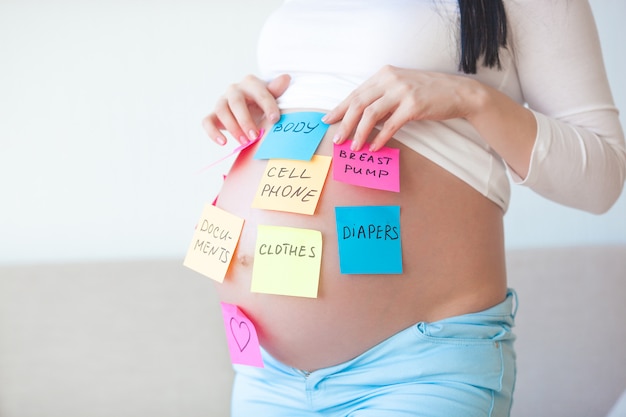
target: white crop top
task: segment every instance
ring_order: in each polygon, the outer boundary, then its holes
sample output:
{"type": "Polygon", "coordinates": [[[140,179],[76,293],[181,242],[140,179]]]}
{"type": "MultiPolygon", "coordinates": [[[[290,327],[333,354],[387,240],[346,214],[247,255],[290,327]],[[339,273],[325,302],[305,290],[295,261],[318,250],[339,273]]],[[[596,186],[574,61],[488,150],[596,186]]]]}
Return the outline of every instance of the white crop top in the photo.
{"type": "MultiPolygon", "coordinates": [[[[596,213],[607,211],[621,193],[626,173],[626,149],[623,132],[607,81],[597,31],[587,0],[505,0],[509,29],[508,48],[501,51],[502,70],[480,67],[474,78],[505,93],[517,102],[526,104],[535,114],[538,130],[528,175],[523,180],[510,170],[513,181],[528,186],[540,194],[559,203],[596,213]]],[[[333,108],[355,88],[385,65],[458,74],[458,6],[456,0],[287,0],[270,17],[262,30],[259,42],[258,57],[261,76],[268,80],[286,72],[292,76],[291,85],[278,101],[280,108],[309,108],[327,111],[333,108]]],[[[442,122],[424,121],[409,122],[393,137],[454,174],[506,210],[509,202],[510,191],[506,165],[465,119],[454,119],[442,122]]]]}

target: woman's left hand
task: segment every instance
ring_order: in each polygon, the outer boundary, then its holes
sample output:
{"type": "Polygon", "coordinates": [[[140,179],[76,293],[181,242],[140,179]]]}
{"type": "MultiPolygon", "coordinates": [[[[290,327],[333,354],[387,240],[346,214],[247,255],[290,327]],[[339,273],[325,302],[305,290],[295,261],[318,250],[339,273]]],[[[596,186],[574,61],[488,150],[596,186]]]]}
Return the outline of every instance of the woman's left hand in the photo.
{"type": "Polygon", "coordinates": [[[323,119],[325,123],[332,124],[342,121],[334,138],[335,143],[341,144],[353,134],[352,150],[361,150],[377,123],[383,122],[382,127],[371,142],[369,149],[375,151],[383,147],[406,122],[416,120],[444,120],[456,118],[467,118],[475,109],[480,108],[480,101],[484,93],[481,84],[469,77],[386,66],[356,89],[323,119]]]}

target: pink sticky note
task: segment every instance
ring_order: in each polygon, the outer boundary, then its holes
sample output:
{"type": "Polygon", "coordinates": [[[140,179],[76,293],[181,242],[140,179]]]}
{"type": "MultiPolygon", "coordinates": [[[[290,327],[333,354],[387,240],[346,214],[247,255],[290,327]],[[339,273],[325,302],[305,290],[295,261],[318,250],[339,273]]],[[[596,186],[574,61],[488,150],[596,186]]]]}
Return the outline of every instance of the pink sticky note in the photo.
{"type": "Polygon", "coordinates": [[[258,136],[254,139],[245,144],[239,146],[234,149],[228,154],[206,166],[198,171],[199,174],[205,171],[223,161],[241,152],[254,144],[260,140],[264,134],[264,130],[260,129],[258,136]]]}
{"type": "Polygon", "coordinates": [[[253,324],[247,316],[235,305],[222,302],[221,304],[228,345],[232,363],[260,367],[264,367],[261,355],[260,346],[256,330],[253,324]]]}
{"type": "Polygon", "coordinates": [[[376,189],[399,192],[400,188],[399,159],[399,149],[395,148],[384,147],[375,152],[361,151],[354,152],[350,148],[351,141],[347,141],[339,145],[335,144],[333,152],[333,179],[339,181],[355,185],[376,189]]]}
{"type": "MultiPolygon", "coordinates": [[[[215,197],[211,204],[214,206],[216,206],[219,199],[219,192],[215,197]]],[[[227,176],[228,175],[223,174],[223,181],[226,180],[227,176]]]]}

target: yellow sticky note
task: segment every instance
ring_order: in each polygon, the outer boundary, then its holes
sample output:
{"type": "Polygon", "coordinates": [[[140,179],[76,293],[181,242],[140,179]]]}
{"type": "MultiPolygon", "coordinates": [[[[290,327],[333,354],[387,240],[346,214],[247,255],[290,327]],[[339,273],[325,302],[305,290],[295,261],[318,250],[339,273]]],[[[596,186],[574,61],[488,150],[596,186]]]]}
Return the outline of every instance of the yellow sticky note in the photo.
{"type": "Polygon", "coordinates": [[[185,259],[183,265],[221,283],[224,279],[241,234],[244,220],[212,205],[208,204],[204,207],[202,214],[195,231],[185,259]]]}
{"type": "Polygon", "coordinates": [[[269,160],[265,171],[252,204],[252,207],[257,208],[312,215],[314,213],[329,170],[331,160],[331,156],[314,155],[310,161],[279,159],[269,160]]]}
{"type": "Polygon", "coordinates": [[[288,227],[259,225],[256,244],[251,287],[252,292],[315,298],[317,297],[322,252],[322,236],[320,231],[288,227]]]}

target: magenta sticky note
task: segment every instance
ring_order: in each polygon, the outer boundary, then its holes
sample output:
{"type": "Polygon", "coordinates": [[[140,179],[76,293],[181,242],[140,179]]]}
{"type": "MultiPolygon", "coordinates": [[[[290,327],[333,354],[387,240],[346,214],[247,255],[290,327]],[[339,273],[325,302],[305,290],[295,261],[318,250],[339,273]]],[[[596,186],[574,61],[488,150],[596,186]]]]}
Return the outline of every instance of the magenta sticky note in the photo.
{"type": "Polygon", "coordinates": [[[333,179],[339,181],[355,185],[376,189],[399,192],[400,188],[400,172],[399,149],[395,148],[384,147],[375,152],[363,151],[352,151],[350,148],[351,141],[347,141],[339,145],[335,144],[333,152],[333,179]]]}
{"type": "Polygon", "coordinates": [[[260,367],[264,367],[258,338],[256,330],[251,320],[235,305],[222,302],[221,304],[228,345],[232,363],[260,367]]]}
{"type": "Polygon", "coordinates": [[[260,129],[258,136],[254,139],[233,149],[230,153],[215,161],[198,171],[200,173],[205,171],[223,161],[231,157],[240,153],[246,149],[250,147],[257,142],[262,138],[264,134],[264,130],[260,129]]]}

